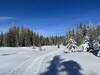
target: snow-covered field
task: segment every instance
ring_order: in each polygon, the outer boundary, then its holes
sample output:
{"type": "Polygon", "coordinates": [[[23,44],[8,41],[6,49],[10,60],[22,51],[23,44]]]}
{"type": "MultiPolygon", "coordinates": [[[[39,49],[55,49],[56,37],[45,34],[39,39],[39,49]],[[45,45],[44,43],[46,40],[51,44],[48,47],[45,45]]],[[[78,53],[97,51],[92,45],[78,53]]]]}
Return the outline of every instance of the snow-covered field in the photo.
{"type": "Polygon", "coordinates": [[[68,53],[64,53],[64,50],[67,49],[63,46],[62,45],[59,49],[55,46],[44,46],[43,45],[42,50],[41,52],[39,49],[40,48],[32,49],[32,47],[21,47],[19,48],[15,47],[17,48],[3,47],[5,48],[1,47],[0,50],[0,75],[100,75],[100,58],[93,55],[93,54],[85,52],[78,52],[68,53]]]}

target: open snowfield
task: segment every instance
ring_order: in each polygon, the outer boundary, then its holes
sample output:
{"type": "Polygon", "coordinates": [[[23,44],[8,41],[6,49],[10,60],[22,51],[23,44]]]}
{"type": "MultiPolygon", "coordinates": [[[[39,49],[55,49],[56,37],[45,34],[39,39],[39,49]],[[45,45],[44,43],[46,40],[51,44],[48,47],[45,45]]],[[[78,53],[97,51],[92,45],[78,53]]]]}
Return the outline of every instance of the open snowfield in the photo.
{"type": "Polygon", "coordinates": [[[85,52],[78,52],[68,53],[64,53],[64,50],[67,49],[63,46],[62,45],[59,49],[55,46],[43,46],[42,49],[44,50],[40,51],[39,52],[39,48],[33,49],[31,48],[33,47],[23,47],[19,48],[15,47],[17,48],[3,47],[5,48],[1,47],[0,50],[0,75],[100,75],[100,58],[93,55],[93,54],[85,52]]]}

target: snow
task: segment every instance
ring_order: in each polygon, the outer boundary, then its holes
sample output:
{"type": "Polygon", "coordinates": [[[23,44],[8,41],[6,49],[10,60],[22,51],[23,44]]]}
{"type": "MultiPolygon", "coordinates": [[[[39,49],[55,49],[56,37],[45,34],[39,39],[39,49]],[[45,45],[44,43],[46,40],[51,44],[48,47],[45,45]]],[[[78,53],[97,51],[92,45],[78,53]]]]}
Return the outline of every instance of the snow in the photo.
{"type": "Polygon", "coordinates": [[[81,44],[79,47],[80,50],[81,48],[81,51],[87,52],[87,48],[89,48],[88,43],[83,43],[85,44],[81,44]]]}
{"type": "Polygon", "coordinates": [[[1,66],[0,64],[0,75],[100,75],[100,58],[95,56],[91,53],[85,52],[78,52],[64,53],[64,52],[66,48],[65,46],[60,46],[60,48],[57,48],[57,46],[44,46],[43,45],[41,52],[37,46],[34,50],[32,47],[12,47],[14,48],[8,47],[1,47],[0,50],[0,60],[1,58],[0,62],[1,66]]]}

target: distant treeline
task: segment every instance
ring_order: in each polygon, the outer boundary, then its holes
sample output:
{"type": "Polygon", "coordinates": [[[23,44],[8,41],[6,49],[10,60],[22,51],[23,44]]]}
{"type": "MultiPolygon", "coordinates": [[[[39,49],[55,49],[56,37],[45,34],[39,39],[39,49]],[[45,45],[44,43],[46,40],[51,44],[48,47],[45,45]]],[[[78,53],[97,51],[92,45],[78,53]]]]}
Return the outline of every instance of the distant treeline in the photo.
{"type": "Polygon", "coordinates": [[[44,36],[32,31],[33,30],[29,30],[31,29],[27,27],[19,27],[15,25],[11,26],[8,30],[7,32],[1,32],[0,35],[0,46],[15,47],[31,46],[36,46],[51,45],[57,45],[64,44],[64,45],[68,44],[70,38],[74,39],[75,40],[77,45],[78,45],[82,44],[85,39],[86,36],[88,36],[90,40],[95,40],[99,42],[100,44],[100,25],[94,25],[90,24],[88,25],[81,23],[80,23],[75,30],[70,27],[69,27],[65,30],[67,31],[65,36],[54,36],[44,37],[44,36]]]}
{"type": "Polygon", "coordinates": [[[51,45],[56,45],[60,44],[64,41],[64,37],[62,36],[55,36],[45,37],[41,35],[37,34],[39,33],[34,32],[27,27],[18,27],[15,25],[14,25],[10,27],[7,32],[1,32],[0,35],[0,46],[13,47],[17,47],[30,46],[34,46],[32,45],[36,46],[51,45]]]}

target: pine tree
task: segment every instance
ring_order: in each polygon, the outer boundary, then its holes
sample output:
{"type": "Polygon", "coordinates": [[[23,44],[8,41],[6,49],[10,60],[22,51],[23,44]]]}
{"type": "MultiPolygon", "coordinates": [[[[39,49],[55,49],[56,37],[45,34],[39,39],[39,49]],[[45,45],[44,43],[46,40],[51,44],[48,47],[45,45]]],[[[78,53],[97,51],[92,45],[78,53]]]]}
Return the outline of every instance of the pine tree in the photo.
{"type": "Polygon", "coordinates": [[[84,35],[84,31],[83,24],[81,23],[78,28],[76,33],[76,37],[77,45],[80,45],[83,41],[84,35]]]}
{"type": "Polygon", "coordinates": [[[1,32],[0,35],[0,46],[3,46],[3,32],[1,32]]]}
{"type": "Polygon", "coordinates": [[[17,36],[17,31],[16,26],[11,26],[13,27],[10,27],[8,32],[7,35],[7,39],[6,37],[7,41],[7,46],[16,47],[16,43],[17,39],[16,40],[17,36]]]}
{"type": "Polygon", "coordinates": [[[87,33],[87,34],[90,38],[91,40],[95,40],[96,38],[96,31],[94,27],[92,26],[88,26],[87,33]]]}
{"type": "Polygon", "coordinates": [[[70,43],[70,39],[75,39],[74,36],[74,31],[70,28],[66,29],[69,31],[67,31],[66,40],[66,44],[70,43]]]}

